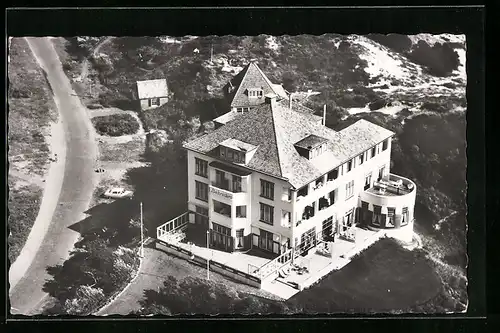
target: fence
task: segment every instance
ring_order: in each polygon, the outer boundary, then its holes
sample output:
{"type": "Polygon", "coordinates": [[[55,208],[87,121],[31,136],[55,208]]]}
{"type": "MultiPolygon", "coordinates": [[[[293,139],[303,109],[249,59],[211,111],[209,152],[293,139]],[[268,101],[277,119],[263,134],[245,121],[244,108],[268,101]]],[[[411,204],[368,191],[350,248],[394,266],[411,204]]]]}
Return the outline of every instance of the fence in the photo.
{"type": "MultiPolygon", "coordinates": [[[[211,259],[209,261],[209,269],[232,279],[257,288],[261,289],[261,279],[254,275],[243,272],[225,265],[211,259]]],[[[205,268],[207,267],[207,259],[197,255],[187,250],[175,245],[162,240],[163,239],[157,239],[156,245],[161,244],[166,252],[183,259],[185,259],[192,263],[205,268]]]]}
{"type": "Polygon", "coordinates": [[[298,257],[293,249],[289,249],[289,250],[280,255],[276,258],[270,261],[262,266],[256,270],[250,270],[251,268],[249,264],[249,273],[252,272],[258,277],[263,280],[275,273],[284,266],[289,263],[298,257]]]}
{"type": "Polygon", "coordinates": [[[165,241],[176,242],[182,240],[185,236],[184,232],[187,228],[189,221],[189,214],[194,212],[188,211],[179,216],[165,223],[157,228],[157,239],[161,239],[165,241]]]}

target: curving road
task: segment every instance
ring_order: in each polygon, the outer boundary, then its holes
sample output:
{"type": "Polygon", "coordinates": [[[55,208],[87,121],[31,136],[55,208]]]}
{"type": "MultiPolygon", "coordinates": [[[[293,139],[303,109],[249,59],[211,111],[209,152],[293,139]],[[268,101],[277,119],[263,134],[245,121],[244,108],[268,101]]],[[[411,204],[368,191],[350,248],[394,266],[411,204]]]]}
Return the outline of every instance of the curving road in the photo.
{"type": "Polygon", "coordinates": [[[54,95],[64,129],[64,138],[66,142],[66,148],[64,172],[60,189],[53,192],[54,197],[58,195],[58,199],[52,198],[57,204],[52,216],[46,216],[48,221],[45,233],[34,235],[41,239],[39,246],[30,253],[26,269],[20,277],[11,282],[10,291],[11,313],[31,315],[40,313],[48,295],[42,289],[45,281],[52,277],[45,272],[47,267],[61,264],[69,255],[79,234],[68,227],[80,221],[86,217],[84,213],[88,208],[97,179],[93,171],[97,155],[97,148],[94,138],[93,128],[88,116],[88,112],[74,92],[51,42],[49,38],[27,38],[30,47],[41,66],[45,71],[54,95]]]}

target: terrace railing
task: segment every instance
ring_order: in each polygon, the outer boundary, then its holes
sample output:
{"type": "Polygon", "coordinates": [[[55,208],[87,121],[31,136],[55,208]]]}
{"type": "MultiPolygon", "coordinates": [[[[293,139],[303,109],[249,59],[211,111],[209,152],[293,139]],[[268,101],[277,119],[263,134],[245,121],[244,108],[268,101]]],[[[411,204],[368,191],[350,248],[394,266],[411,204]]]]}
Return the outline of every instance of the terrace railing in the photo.
{"type": "Polygon", "coordinates": [[[284,266],[293,261],[297,257],[295,254],[293,249],[289,249],[289,250],[280,255],[274,259],[266,263],[256,270],[252,270],[254,275],[258,276],[262,280],[277,272],[284,266]]]}
{"type": "Polygon", "coordinates": [[[187,228],[189,221],[189,214],[194,212],[188,211],[171,220],[157,227],[157,239],[159,239],[168,242],[177,242],[182,240],[185,236],[185,231],[187,228]]]}

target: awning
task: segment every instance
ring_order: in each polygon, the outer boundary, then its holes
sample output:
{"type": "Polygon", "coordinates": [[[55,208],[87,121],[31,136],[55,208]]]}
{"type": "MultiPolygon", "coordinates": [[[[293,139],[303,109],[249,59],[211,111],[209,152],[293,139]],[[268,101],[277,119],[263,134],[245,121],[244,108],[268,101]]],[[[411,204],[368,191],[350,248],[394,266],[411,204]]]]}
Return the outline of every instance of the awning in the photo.
{"type": "Polygon", "coordinates": [[[234,166],[230,165],[218,161],[214,161],[209,164],[209,165],[215,168],[223,170],[228,172],[234,174],[241,176],[247,176],[251,174],[253,172],[248,170],[234,166]]]}

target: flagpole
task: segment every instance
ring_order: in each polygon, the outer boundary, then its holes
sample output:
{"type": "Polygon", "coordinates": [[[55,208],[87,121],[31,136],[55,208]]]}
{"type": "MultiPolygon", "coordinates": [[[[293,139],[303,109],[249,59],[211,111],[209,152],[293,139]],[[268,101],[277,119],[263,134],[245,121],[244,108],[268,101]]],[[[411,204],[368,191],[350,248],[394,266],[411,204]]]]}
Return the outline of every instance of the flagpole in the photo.
{"type": "Polygon", "coordinates": [[[141,200],[140,205],[140,218],[141,236],[141,241],[140,256],[143,257],[144,255],[144,249],[143,232],[143,204],[141,200]]]}

